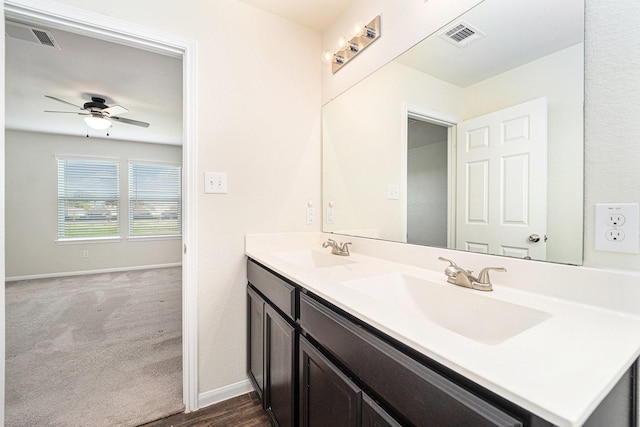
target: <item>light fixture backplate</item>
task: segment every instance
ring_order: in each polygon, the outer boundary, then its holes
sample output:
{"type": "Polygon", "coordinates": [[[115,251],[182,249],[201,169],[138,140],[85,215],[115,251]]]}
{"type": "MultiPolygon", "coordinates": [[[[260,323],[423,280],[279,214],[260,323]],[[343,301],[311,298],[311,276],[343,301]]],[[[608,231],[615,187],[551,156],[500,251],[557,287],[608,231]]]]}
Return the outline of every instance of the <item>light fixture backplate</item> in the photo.
{"type": "Polygon", "coordinates": [[[332,73],[335,73],[381,36],[381,19],[379,14],[372,21],[367,24],[360,35],[357,35],[350,39],[345,45],[345,47],[334,54],[331,61],[332,73]],[[353,44],[358,46],[357,50],[351,50],[349,46],[353,44]]]}

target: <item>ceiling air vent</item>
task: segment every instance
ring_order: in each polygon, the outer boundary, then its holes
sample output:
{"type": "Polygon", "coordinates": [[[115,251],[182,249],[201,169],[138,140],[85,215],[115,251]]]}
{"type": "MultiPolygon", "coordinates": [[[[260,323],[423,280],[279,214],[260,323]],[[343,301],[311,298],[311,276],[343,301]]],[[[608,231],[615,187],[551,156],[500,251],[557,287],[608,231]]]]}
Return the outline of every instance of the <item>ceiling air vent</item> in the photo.
{"type": "Polygon", "coordinates": [[[485,34],[464,21],[460,21],[448,27],[444,31],[440,33],[440,37],[459,47],[465,47],[481,38],[485,36],[485,34]]]}
{"type": "Polygon", "coordinates": [[[8,21],[5,24],[5,32],[6,36],[12,38],[56,48],[60,50],[60,48],[52,33],[48,30],[8,21]]]}

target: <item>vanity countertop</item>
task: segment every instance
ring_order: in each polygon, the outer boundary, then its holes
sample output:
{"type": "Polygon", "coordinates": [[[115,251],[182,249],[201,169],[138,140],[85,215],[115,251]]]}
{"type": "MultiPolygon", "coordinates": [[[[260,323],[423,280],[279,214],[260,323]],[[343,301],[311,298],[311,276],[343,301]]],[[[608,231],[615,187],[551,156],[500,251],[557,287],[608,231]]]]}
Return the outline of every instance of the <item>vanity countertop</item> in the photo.
{"type": "MultiPolygon", "coordinates": [[[[271,247],[269,239],[260,238],[253,240],[247,235],[246,255],[381,331],[537,415],[559,426],[581,426],[640,354],[640,316],[521,290],[495,283],[493,292],[482,292],[447,284],[443,270],[435,271],[352,252],[348,264],[313,268],[284,260],[282,242],[271,247]],[[392,297],[385,301],[366,298],[342,283],[347,281],[399,273],[454,288],[458,292],[473,292],[480,298],[487,298],[527,307],[551,314],[543,321],[501,342],[488,344],[471,339],[433,323],[412,316],[392,297]]],[[[298,243],[288,251],[314,251],[327,254],[331,252],[315,242],[311,247],[298,243]]]]}

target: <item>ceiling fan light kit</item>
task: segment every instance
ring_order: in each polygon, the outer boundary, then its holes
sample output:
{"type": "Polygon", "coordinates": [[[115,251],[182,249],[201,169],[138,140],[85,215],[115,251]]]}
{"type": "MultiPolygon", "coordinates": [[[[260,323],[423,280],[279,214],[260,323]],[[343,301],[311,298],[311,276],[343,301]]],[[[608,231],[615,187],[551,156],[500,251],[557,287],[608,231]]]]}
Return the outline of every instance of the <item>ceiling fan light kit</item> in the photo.
{"type": "Polygon", "coordinates": [[[84,118],[86,125],[94,129],[99,130],[103,130],[107,129],[111,127],[111,123],[108,119],[97,116],[88,116],[84,118]]]}

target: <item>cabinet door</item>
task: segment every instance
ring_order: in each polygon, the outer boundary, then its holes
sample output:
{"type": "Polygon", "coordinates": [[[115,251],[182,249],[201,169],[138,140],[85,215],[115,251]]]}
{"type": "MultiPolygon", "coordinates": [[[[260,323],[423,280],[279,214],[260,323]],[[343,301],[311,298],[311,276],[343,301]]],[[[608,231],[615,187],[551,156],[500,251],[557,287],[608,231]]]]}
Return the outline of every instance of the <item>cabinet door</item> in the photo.
{"type": "Polygon", "coordinates": [[[247,292],[247,366],[248,376],[260,398],[264,402],[264,337],[264,313],[265,301],[248,286],[247,292]]]}
{"type": "Polygon", "coordinates": [[[296,329],[290,324],[274,309],[266,303],[264,316],[265,326],[266,386],[265,391],[265,408],[277,425],[281,427],[292,427],[295,422],[295,399],[296,348],[296,329]]]}
{"type": "Polygon", "coordinates": [[[397,422],[373,400],[368,395],[364,394],[362,396],[362,427],[401,427],[401,425],[397,422]]]}
{"type": "Polygon", "coordinates": [[[359,418],[361,395],[360,389],[356,386],[325,357],[301,335],[300,340],[300,413],[301,427],[325,427],[329,426],[356,427],[360,425],[359,418]]]}

